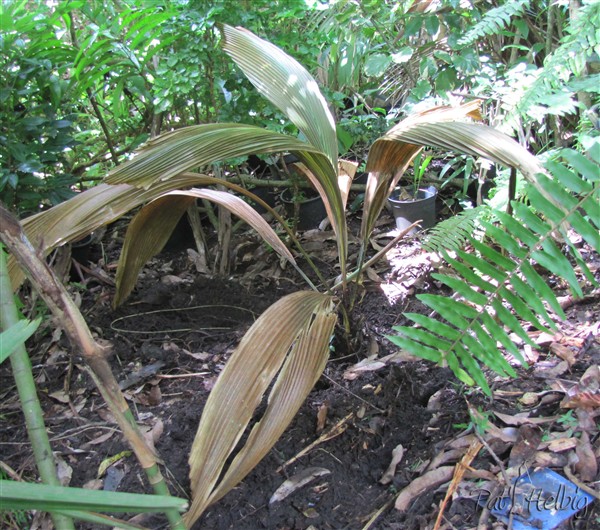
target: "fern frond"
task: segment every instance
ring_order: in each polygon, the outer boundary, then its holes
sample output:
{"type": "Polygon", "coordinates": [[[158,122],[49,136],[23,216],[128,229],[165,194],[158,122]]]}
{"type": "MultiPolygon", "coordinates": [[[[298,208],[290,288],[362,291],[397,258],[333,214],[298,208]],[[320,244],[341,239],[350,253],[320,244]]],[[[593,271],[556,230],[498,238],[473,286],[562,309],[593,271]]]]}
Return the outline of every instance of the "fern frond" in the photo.
{"type": "Polygon", "coordinates": [[[514,17],[521,15],[524,11],[531,4],[531,0],[509,0],[504,4],[488,11],[484,14],[483,18],[458,41],[458,45],[462,47],[470,46],[476,41],[481,38],[496,34],[508,27],[514,17]]]}
{"type": "Polygon", "coordinates": [[[489,212],[489,207],[482,205],[475,208],[465,210],[439,223],[430,230],[423,243],[423,248],[429,252],[440,252],[443,250],[456,250],[464,247],[469,236],[473,234],[477,227],[479,219],[485,216],[486,212],[489,212]]]}
{"type": "Polygon", "coordinates": [[[528,89],[522,95],[517,106],[506,119],[512,122],[515,118],[514,114],[526,115],[538,119],[549,113],[560,115],[572,113],[577,108],[576,93],[580,91],[598,93],[597,75],[591,76],[586,75],[586,62],[594,54],[600,54],[600,2],[590,2],[583,5],[571,21],[568,30],[559,47],[546,58],[543,68],[539,70],[539,74],[528,89]]]}
{"type": "Polygon", "coordinates": [[[514,202],[514,217],[495,211],[497,222],[481,221],[486,243],[470,235],[466,239],[474,251],[457,249],[451,257],[444,249],[441,253],[455,274],[433,274],[435,278],[455,292],[452,297],[429,294],[417,296],[422,302],[437,313],[437,318],[411,313],[404,315],[420,328],[401,326],[392,328],[400,334],[389,338],[392,342],[413,354],[449,366],[460,380],[468,384],[478,384],[487,394],[491,393],[482,368],[486,367],[503,376],[514,376],[515,372],[500,350],[501,346],[522,364],[526,364],[509,333],[513,333],[535,348],[527,333],[529,325],[545,332],[556,328],[555,318],[566,318],[557,298],[540,272],[540,268],[564,280],[576,296],[583,296],[583,291],[572,263],[559,246],[558,240],[587,279],[597,286],[592,274],[569,237],[570,231],[578,232],[596,252],[600,249],[599,160],[566,149],[561,156],[570,163],[570,168],[557,162],[546,164],[554,177],[543,177],[540,182],[555,201],[551,202],[531,184],[525,190],[529,204],[514,202]]]}

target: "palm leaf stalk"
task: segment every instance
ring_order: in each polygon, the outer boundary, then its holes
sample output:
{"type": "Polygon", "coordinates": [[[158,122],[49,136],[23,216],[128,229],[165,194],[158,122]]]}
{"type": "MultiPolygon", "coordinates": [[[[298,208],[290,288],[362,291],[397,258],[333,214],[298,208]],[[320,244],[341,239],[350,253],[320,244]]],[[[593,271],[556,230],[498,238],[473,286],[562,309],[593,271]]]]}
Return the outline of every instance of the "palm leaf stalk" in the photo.
{"type": "MultiPolygon", "coordinates": [[[[46,484],[52,486],[60,486],[52,451],[44,421],[43,412],[38,397],[30,359],[24,344],[18,344],[10,357],[11,366],[23,412],[28,435],[36,464],[41,480],[46,484]]],[[[6,255],[3,247],[0,243],[0,329],[6,330],[17,324],[21,319],[15,303],[7,268],[6,255]]],[[[51,515],[55,527],[67,530],[75,529],[72,519],[64,515],[53,513],[51,515]]]]}
{"type": "MultiPolygon", "coordinates": [[[[170,493],[158,466],[156,455],[146,442],[131,412],[107,361],[105,348],[95,341],[81,313],[49,266],[37,256],[16,218],[0,204],[0,218],[3,229],[0,233],[0,238],[16,259],[36,290],[43,299],[50,310],[61,324],[73,347],[77,349],[86,361],[89,373],[136,455],[156,494],[168,496],[170,493]]],[[[185,526],[179,512],[174,509],[168,509],[166,515],[173,529],[184,530],[185,526]]]]}

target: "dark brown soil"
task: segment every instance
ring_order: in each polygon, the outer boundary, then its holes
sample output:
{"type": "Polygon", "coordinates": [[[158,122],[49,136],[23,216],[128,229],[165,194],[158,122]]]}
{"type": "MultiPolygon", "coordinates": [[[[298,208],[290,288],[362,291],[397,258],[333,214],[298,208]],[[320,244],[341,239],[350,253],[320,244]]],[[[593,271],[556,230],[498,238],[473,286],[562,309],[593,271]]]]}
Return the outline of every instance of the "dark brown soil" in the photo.
{"type": "MultiPolygon", "coordinates": [[[[468,404],[483,411],[493,409],[512,414],[519,408],[514,398],[496,396],[541,391],[547,384],[534,373],[523,371],[519,381],[494,379],[495,402],[459,384],[450,371],[419,360],[406,359],[389,363],[377,370],[357,373],[354,378],[345,377],[346,369],[373,354],[381,359],[397,351],[386,338],[393,326],[404,323],[403,311],[425,311],[413,294],[439,289],[430,277],[431,265],[424,261],[417,245],[406,244],[400,252],[408,260],[402,266],[390,264],[376,270],[388,284],[398,282],[396,302],[391,302],[377,283],[367,282],[353,317],[355,339],[347,343],[338,332],[327,368],[283,437],[243,482],[205,513],[194,529],[278,530],[295,529],[360,529],[366,527],[388,530],[432,529],[448,485],[421,492],[405,514],[393,509],[394,496],[424,472],[426,464],[469,431],[468,404]],[[312,466],[329,471],[280,501],[269,504],[269,499],[284,480],[312,466]],[[338,433],[288,465],[283,465],[319,438],[317,414],[326,409],[325,433],[339,423],[338,433]],[[392,451],[401,443],[405,454],[389,485],[378,483],[392,459],[392,451]]],[[[266,274],[245,282],[243,265],[238,265],[230,279],[193,274],[183,252],[160,256],[148,266],[131,300],[115,312],[110,306],[111,287],[88,276],[81,306],[94,333],[114,346],[111,364],[140,423],[155,428],[155,446],[164,461],[164,474],[174,495],[189,496],[188,455],[206,399],[227,359],[255,318],[283,295],[299,289],[299,279],[266,274]],[[177,276],[179,282],[167,286],[163,282],[165,276],[177,276]]],[[[98,480],[100,462],[128,449],[81,363],[69,361],[67,342],[48,329],[37,336],[31,351],[53,449],[67,467],[72,468],[71,486],[91,486],[133,492],[151,491],[133,455],[121,459],[98,480]]],[[[17,398],[6,362],[2,369],[2,415],[0,459],[29,481],[36,476],[17,398]]],[[[476,528],[481,514],[476,496],[456,495],[445,510],[443,528],[476,528]]],[[[594,337],[565,377],[576,382],[586,369],[600,360],[600,345],[594,337]]],[[[498,471],[494,458],[506,459],[511,447],[506,444],[493,455],[483,449],[472,465],[478,469],[498,471]]],[[[577,323],[600,313],[597,300],[572,308],[570,319],[577,323]]],[[[597,528],[598,508],[588,510],[576,524],[578,528],[597,528]]],[[[165,520],[156,516],[141,521],[144,526],[154,529],[167,528],[165,520]]],[[[535,414],[564,414],[556,400],[535,414]]]]}

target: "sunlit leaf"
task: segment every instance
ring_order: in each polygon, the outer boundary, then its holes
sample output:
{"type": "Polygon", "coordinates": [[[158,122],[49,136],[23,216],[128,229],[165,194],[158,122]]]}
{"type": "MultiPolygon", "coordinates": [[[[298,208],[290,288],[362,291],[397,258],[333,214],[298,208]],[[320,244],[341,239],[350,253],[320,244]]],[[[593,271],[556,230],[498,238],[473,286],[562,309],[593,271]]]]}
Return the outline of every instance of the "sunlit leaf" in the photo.
{"type": "Polygon", "coordinates": [[[369,233],[387,198],[410,163],[423,146],[430,146],[486,158],[502,165],[517,168],[529,182],[538,183],[537,175],[543,172],[543,167],[537,159],[514,140],[503,133],[491,127],[480,124],[462,121],[467,116],[477,119],[478,114],[476,101],[455,108],[443,107],[410,116],[394,127],[374,143],[369,153],[367,169],[370,175],[365,198],[365,211],[361,233],[363,237],[369,233]]]}
{"type": "Polygon", "coordinates": [[[222,25],[222,48],[230,55],[246,76],[262,94],[281,110],[305,135],[309,142],[327,155],[333,168],[337,168],[337,140],[334,120],[316,81],[300,63],[272,44],[262,39],[245,29],[222,25]]]}
{"type": "Polygon", "coordinates": [[[425,144],[413,141],[409,142],[404,140],[400,134],[408,132],[426,123],[451,122],[469,117],[473,119],[481,119],[478,102],[472,102],[455,108],[451,107],[438,107],[407,117],[371,145],[367,162],[367,170],[369,174],[365,193],[363,218],[361,228],[361,236],[364,240],[370,234],[375,222],[384,206],[385,202],[404,172],[425,144]]]}
{"type": "Polygon", "coordinates": [[[206,403],[190,455],[190,478],[193,495],[191,507],[185,521],[190,527],[209,505],[223,496],[242,479],[266,454],[281,435],[301,405],[324,368],[328,356],[330,339],[336,319],[332,311],[332,297],[313,292],[299,292],[286,296],[264,312],[246,334],[219,377],[206,403]],[[266,411],[251,431],[247,441],[227,467],[226,463],[240,440],[270,384],[277,377],[269,396],[266,411]]]}
{"type": "Polygon", "coordinates": [[[206,124],[187,127],[163,134],[145,144],[133,158],[114,169],[107,175],[105,182],[111,184],[125,183],[146,188],[185,172],[216,162],[252,154],[289,152],[295,152],[310,168],[315,165],[315,159],[321,157],[325,160],[319,163],[331,163],[317,147],[292,137],[250,125],[227,123],[221,124],[206,124]]]}

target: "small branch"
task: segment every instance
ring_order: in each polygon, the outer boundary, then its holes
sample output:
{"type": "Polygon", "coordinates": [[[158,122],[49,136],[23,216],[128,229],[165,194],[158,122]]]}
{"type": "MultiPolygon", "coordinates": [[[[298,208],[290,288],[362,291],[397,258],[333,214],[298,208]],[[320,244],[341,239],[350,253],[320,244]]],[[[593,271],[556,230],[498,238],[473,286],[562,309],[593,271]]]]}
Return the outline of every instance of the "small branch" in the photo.
{"type": "MultiPolygon", "coordinates": [[[[156,494],[169,495],[169,491],[157,465],[158,459],[154,452],[148,445],[140,430],[112,372],[106,356],[106,348],[95,341],[80,311],[54,273],[44,260],[40,258],[25,235],[19,222],[4,206],[0,204],[0,238],[11,252],[34,287],[63,328],[72,345],[86,361],[88,371],[144,470],[156,494]]],[[[169,510],[166,514],[173,530],[185,530],[182,516],[175,510],[169,510]]]]}

